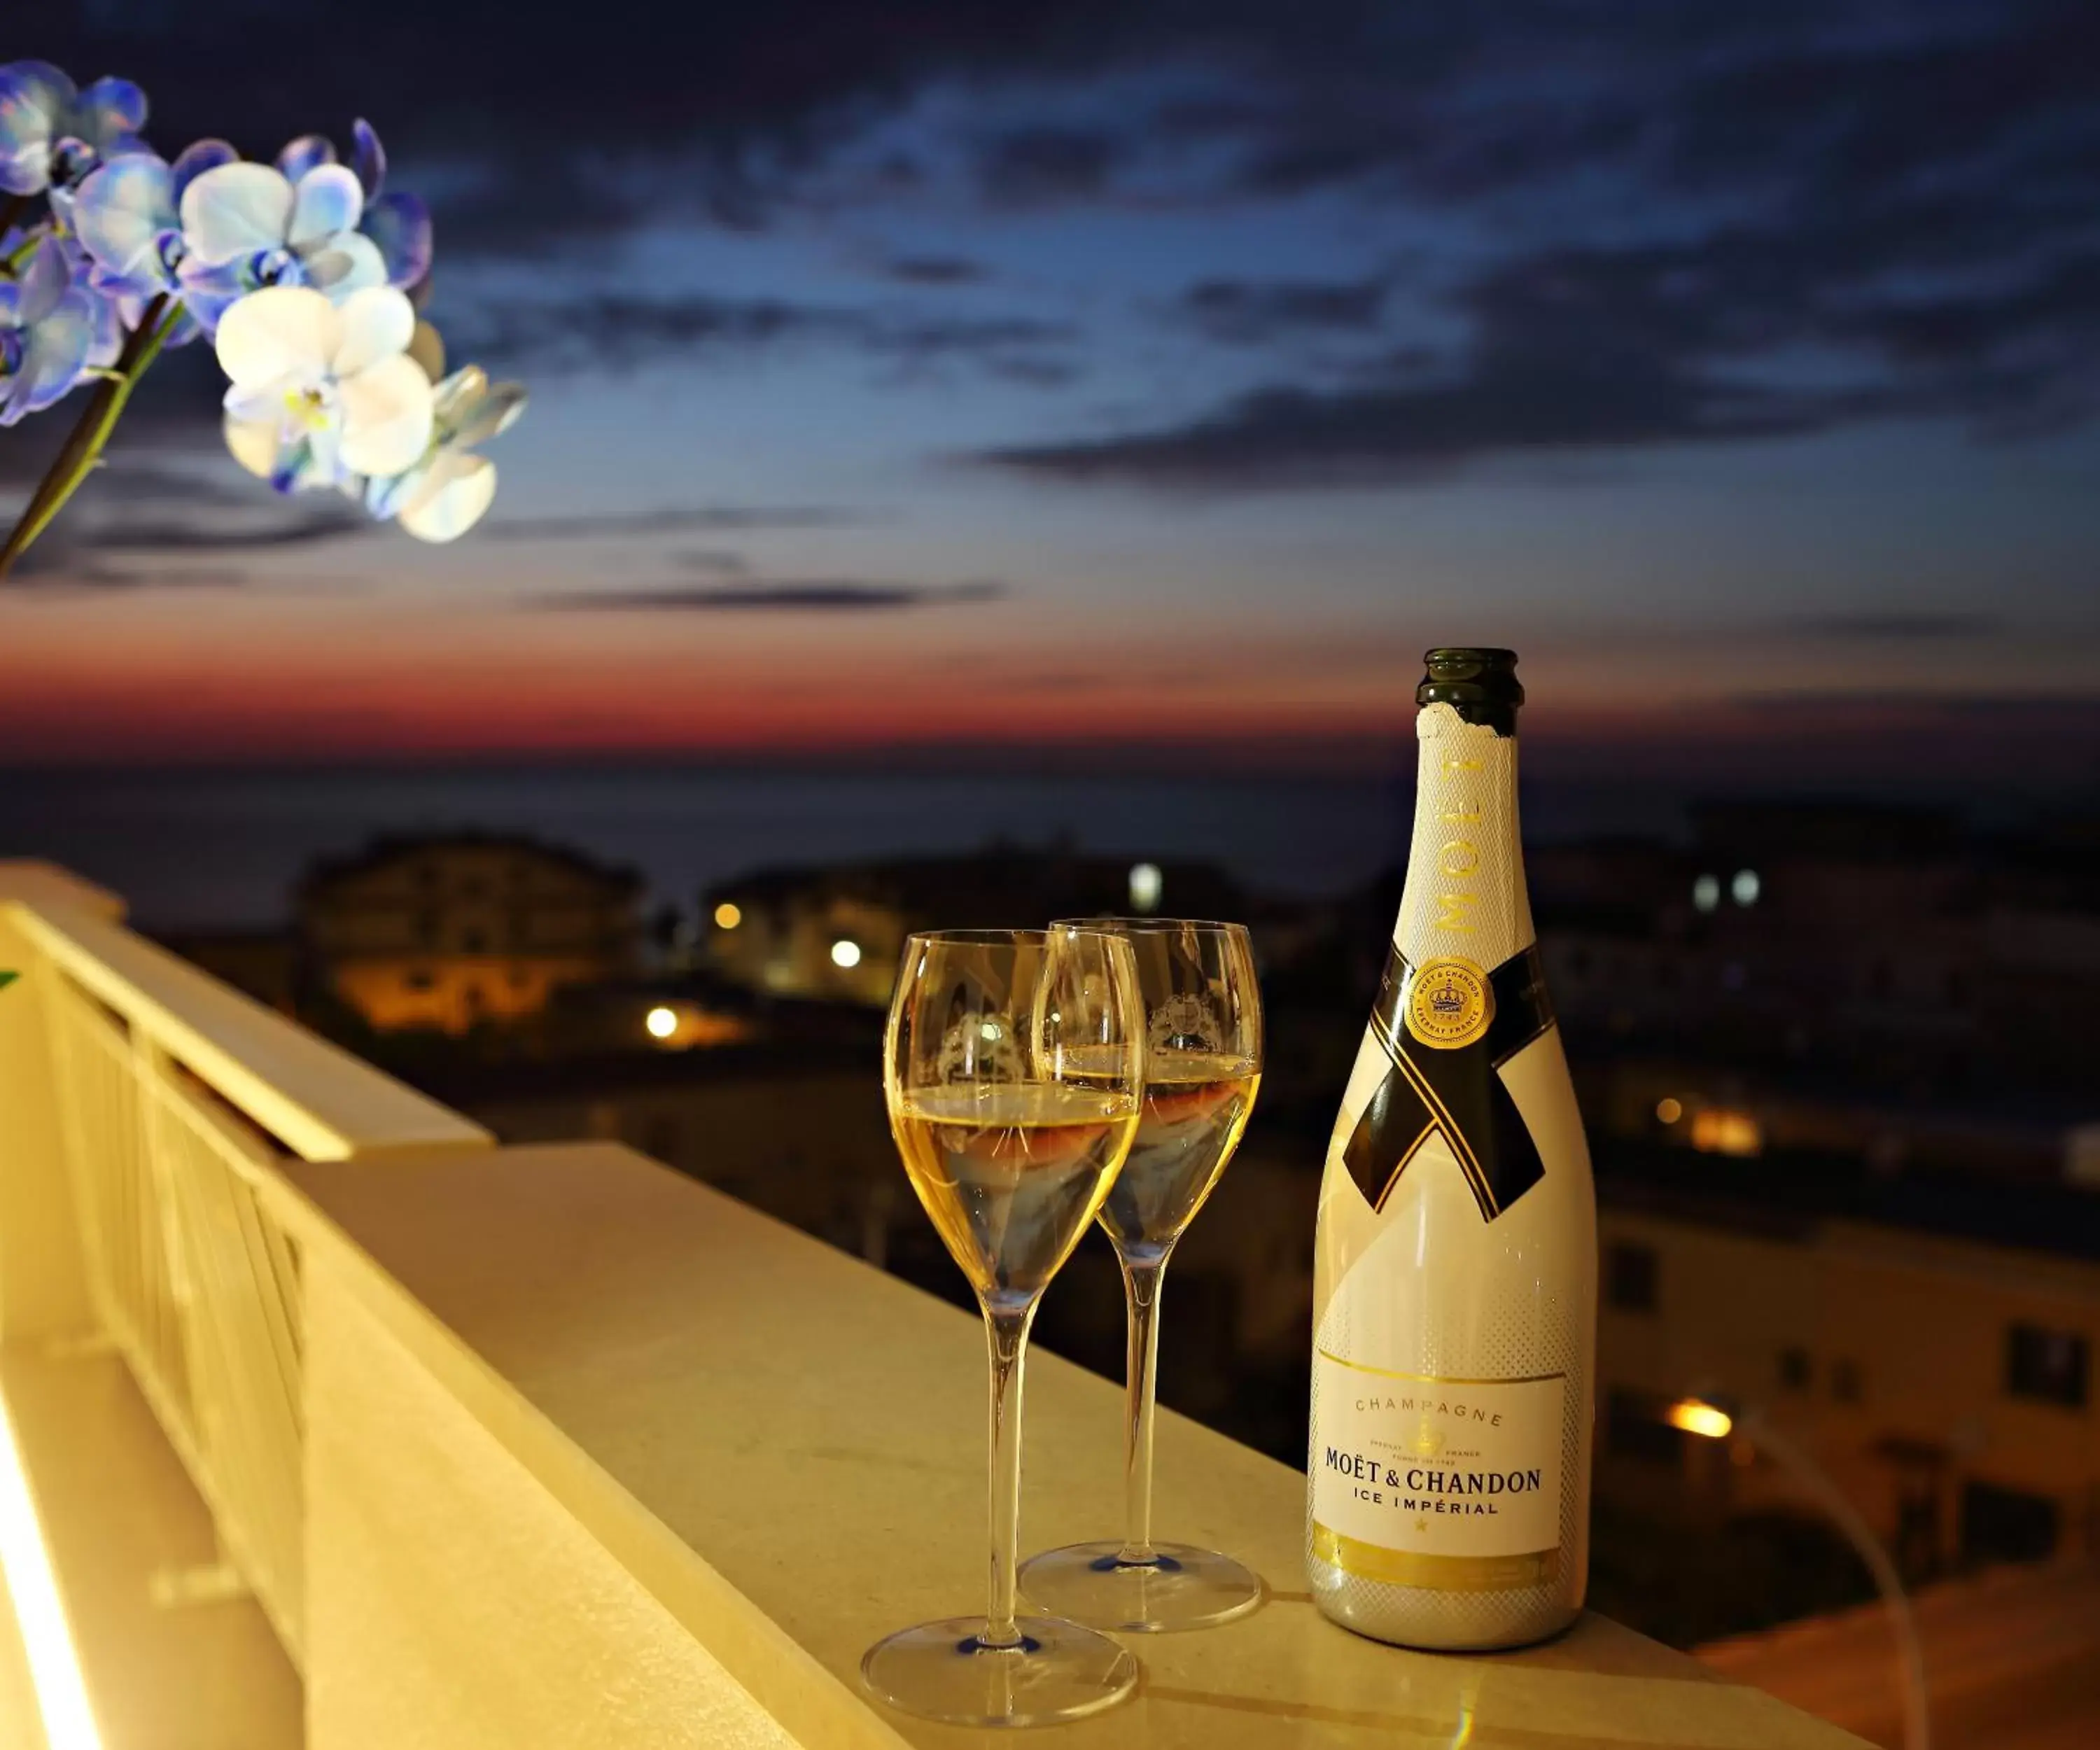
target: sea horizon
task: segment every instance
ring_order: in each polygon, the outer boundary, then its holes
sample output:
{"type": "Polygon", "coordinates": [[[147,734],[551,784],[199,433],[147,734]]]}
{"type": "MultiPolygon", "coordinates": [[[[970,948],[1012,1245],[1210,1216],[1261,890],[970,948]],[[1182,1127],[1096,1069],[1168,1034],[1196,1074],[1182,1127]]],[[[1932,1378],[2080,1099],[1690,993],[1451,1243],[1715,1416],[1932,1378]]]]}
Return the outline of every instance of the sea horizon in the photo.
{"type": "MultiPolygon", "coordinates": [[[[1212,861],[1254,892],[1315,899],[1357,888],[1402,860],[1412,803],[1411,750],[1396,744],[1383,769],[1330,774],[1149,770],[877,769],[841,761],[530,760],[170,766],[141,770],[88,766],[0,768],[0,855],[55,862],[121,894],[140,927],[161,932],[268,928],[288,921],[298,878],[315,862],[355,853],[378,837],[472,831],[529,835],[640,872],[651,904],[690,907],[699,891],[765,866],[855,862],[907,854],[963,853],[995,842],[1140,858],[1212,861]]],[[[1743,787],[1549,774],[1527,778],[1524,792],[1525,836],[1539,844],[1610,834],[1681,837],[1694,801],[1743,787]]],[[[1925,782],[1899,791],[1881,787],[1862,800],[1963,801],[1925,782]]]]}

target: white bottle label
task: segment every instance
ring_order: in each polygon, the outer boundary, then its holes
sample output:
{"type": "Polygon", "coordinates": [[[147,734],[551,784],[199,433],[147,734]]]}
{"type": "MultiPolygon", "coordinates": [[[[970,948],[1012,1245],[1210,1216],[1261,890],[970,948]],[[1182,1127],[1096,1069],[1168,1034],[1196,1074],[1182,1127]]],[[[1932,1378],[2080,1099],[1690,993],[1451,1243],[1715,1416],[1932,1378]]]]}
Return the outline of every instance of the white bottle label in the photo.
{"type": "Polygon", "coordinates": [[[1321,1351],[1315,1355],[1319,1426],[1312,1460],[1314,1549],[1321,1559],[1368,1580],[1454,1590],[1482,1590],[1538,1585],[1559,1571],[1565,1376],[1495,1381],[1440,1379],[1365,1367],[1321,1351]]]}

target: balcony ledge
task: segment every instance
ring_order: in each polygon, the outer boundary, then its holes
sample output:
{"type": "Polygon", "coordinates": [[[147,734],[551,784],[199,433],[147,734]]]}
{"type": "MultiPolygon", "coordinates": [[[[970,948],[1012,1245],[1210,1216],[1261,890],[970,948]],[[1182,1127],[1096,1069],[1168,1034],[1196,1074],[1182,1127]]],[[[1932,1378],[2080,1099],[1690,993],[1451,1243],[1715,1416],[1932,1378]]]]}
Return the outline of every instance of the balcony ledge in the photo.
{"type": "MultiPolygon", "coordinates": [[[[973,1607],[983,1586],[983,1346],[973,1319],[616,1145],[581,1144],[290,1166],[308,1267],[310,1718],[341,1721],[314,1745],[657,1744],[957,1747],[999,1736],[922,1724],[873,1704],[855,1676],[865,1646],[898,1625],[973,1607]]],[[[1860,1742],[1593,1615],[1554,1644],[1485,1660],[1412,1654],[1358,1639],[1317,1616],[1300,1579],[1301,1476],[1171,1413],[1158,1430],[1159,1516],[1167,1535],[1218,1545],[1252,1562],[1273,1589],[1263,1610],[1208,1633],[1141,1638],[1144,1687],[1132,1704],[1057,1731],[1068,1746],[1629,1745],[1817,1750],[1860,1742]]],[[[1107,1382],[1040,1352],[1029,1369],[1023,1541],[1029,1549],[1103,1534],[1118,1497],[1120,1392],[1107,1382]]]]}
{"type": "MultiPolygon", "coordinates": [[[[899,1625],[978,1606],[984,1582],[984,1342],[975,1319],[621,1148],[602,1144],[501,1148],[483,1131],[130,933],[115,898],[47,866],[0,864],[0,963],[24,975],[0,1003],[0,1376],[23,1421],[31,1510],[56,1554],[63,1611],[122,1659],[88,1659],[108,1745],[234,1743],[212,1686],[255,1699],[244,1743],[285,1744],[298,1711],[307,1750],[898,1749],[1012,1743],[890,1713],[858,1686],[862,1650],[899,1625]],[[161,1616],[157,1688],[136,1629],[139,1571],[169,1562],[239,1577],[254,1597],[161,1616]],[[96,1474],[132,1479],[82,1492],[73,1451],[100,1439],[96,1474]],[[125,1545],[100,1505],[121,1497],[139,1535],[125,1545]]],[[[1483,1660],[1412,1654],[1359,1639],[1321,1619],[1302,1589],[1303,1478],[1182,1417],[1162,1415],[1157,1447],[1161,1532],[1240,1554],[1273,1589],[1264,1608],[1213,1631],[1138,1639],[1144,1684],[1133,1703],[1053,1735],[1071,1749],[1473,1744],[1543,1750],[1833,1750],[1861,1742],[1595,1616],[1550,1646],[1483,1660]]],[[[1102,1536],[1120,1495],[1120,1390],[1040,1352],[1028,1377],[1024,1547],[1102,1536]]],[[[19,1716],[24,1674],[0,1615],[0,1737],[34,1743],[19,1716]]]]}

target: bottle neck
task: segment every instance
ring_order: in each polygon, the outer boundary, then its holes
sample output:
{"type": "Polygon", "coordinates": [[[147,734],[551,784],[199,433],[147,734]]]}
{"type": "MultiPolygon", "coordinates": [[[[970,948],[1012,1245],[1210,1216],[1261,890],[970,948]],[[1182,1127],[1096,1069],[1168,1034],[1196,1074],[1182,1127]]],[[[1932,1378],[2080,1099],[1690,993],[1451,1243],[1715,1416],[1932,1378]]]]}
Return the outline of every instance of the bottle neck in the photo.
{"type": "Polygon", "coordinates": [[[1394,935],[1395,946],[1416,968],[1437,959],[1462,958],[1489,972],[1535,940],[1520,851],[1516,782],[1516,738],[1464,722],[1449,704],[1433,704],[1423,708],[1416,720],[1419,752],[1416,809],[1405,884],[1394,935]]]}

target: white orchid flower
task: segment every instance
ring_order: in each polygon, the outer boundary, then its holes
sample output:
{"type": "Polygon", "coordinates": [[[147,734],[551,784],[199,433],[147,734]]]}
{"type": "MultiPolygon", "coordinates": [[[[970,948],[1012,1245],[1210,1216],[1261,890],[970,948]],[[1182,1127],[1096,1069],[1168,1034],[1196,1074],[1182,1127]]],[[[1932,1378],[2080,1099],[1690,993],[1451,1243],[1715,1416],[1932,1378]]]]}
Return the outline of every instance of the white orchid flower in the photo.
{"type": "Polygon", "coordinates": [[[417,323],[407,296],[390,287],[373,286],[354,293],[338,306],[312,288],[285,286],[257,291],[228,307],[215,336],[218,358],[232,383],[225,399],[227,442],[236,461],[282,491],[342,485],[352,475],[391,477],[414,467],[431,449],[435,399],[429,377],[407,353],[417,323]]]}
{"type": "Polygon", "coordinates": [[[407,532],[428,542],[447,542],[461,536],[478,522],[492,501],[498,477],[495,465],[474,452],[474,447],[501,434],[523,414],[528,398],[522,383],[492,383],[479,366],[468,366],[439,381],[435,390],[434,439],[430,451],[415,466],[396,476],[368,481],[364,496],[368,509],[377,518],[396,518],[407,532]]]}

